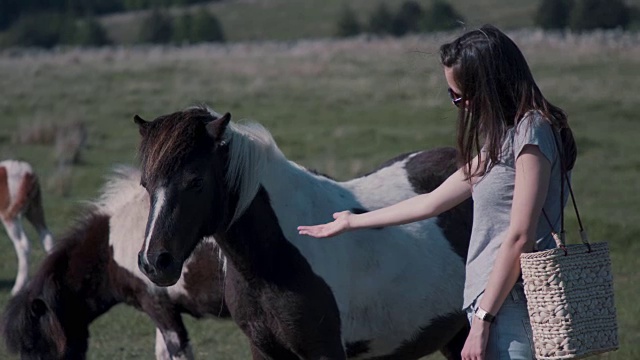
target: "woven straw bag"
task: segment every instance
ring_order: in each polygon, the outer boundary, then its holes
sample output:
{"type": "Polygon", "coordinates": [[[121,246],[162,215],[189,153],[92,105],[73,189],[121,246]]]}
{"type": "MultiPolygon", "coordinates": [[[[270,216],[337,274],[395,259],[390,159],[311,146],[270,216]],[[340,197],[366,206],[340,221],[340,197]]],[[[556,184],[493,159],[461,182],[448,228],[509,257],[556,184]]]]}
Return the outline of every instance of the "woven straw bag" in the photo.
{"type": "MultiPolygon", "coordinates": [[[[544,210],[543,213],[552,229],[552,235],[558,247],[550,250],[521,254],[522,276],[534,341],[536,359],[576,359],[614,350],[619,347],[617,332],[616,312],[613,295],[613,283],[608,243],[589,243],[580,218],[571,186],[562,161],[562,190],[566,179],[578,220],[582,244],[565,245],[564,232],[564,215],[561,211],[561,236],[556,233],[544,210]]],[[[560,198],[564,199],[563,189],[560,198]]]]}

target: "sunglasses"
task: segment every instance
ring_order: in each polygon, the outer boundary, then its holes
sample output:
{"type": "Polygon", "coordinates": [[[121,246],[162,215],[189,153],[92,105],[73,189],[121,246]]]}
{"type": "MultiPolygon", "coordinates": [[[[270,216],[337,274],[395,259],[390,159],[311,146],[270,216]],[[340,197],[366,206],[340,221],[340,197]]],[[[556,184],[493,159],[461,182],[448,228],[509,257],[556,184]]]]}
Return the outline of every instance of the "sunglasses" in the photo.
{"type": "Polygon", "coordinates": [[[451,88],[448,88],[448,93],[453,104],[457,107],[459,107],[459,105],[462,100],[462,96],[453,91],[451,88]]]}

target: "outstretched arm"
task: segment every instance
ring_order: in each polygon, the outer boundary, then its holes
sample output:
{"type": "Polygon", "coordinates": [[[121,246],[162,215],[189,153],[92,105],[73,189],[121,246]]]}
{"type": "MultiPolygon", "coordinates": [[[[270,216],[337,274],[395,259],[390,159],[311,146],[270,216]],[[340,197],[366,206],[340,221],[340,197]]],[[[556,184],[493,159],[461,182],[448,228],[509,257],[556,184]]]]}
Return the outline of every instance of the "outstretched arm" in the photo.
{"type": "Polygon", "coordinates": [[[459,169],[433,191],[427,194],[421,194],[390,206],[362,214],[353,214],[348,211],[333,213],[334,221],[326,224],[311,226],[299,226],[298,230],[300,234],[321,238],[334,236],[349,230],[405,224],[432,217],[452,208],[471,196],[471,183],[466,178],[462,169],[459,169]]]}

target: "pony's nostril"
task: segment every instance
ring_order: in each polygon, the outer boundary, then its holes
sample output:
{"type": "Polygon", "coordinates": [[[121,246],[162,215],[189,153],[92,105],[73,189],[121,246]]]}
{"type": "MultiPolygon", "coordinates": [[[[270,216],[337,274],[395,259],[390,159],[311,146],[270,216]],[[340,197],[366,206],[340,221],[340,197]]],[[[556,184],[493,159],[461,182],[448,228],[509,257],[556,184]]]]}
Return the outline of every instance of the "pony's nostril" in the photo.
{"type": "Polygon", "coordinates": [[[172,264],[173,260],[172,256],[168,252],[164,252],[160,254],[159,254],[157,258],[155,263],[155,267],[159,270],[162,270],[167,268],[172,264]]]}
{"type": "Polygon", "coordinates": [[[138,254],[138,266],[140,270],[144,273],[148,275],[152,275],[155,271],[156,270],[152,268],[148,262],[144,261],[143,254],[144,253],[140,252],[138,254]]]}

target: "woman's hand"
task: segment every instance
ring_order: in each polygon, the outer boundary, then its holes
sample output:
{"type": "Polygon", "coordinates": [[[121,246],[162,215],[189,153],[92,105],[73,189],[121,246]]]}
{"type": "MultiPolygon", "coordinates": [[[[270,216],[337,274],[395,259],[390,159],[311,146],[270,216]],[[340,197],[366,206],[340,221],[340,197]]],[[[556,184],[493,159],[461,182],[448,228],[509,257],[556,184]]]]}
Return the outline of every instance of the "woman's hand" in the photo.
{"type": "Polygon", "coordinates": [[[349,211],[341,211],[333,214],[334,221],[329,223],[311,226],[298,226],[298,230],[299,234],[311,236],[317,238],[322,238],[336,236],[351,229],[349,219],[353,214],[349,211]]]}
{"type": "Polygon", "coordinates": [[[492,360],[490,359],[486,359],[486,350],[490,329],[490,323],[478,319],[474,317],[472,322],[471,329],[463,348],[461,355],[463,360],[492,360]]]}

